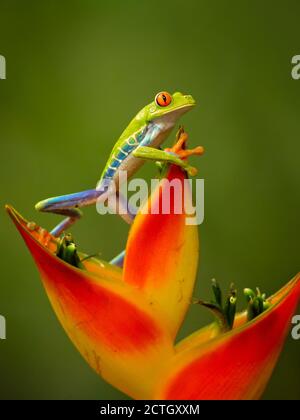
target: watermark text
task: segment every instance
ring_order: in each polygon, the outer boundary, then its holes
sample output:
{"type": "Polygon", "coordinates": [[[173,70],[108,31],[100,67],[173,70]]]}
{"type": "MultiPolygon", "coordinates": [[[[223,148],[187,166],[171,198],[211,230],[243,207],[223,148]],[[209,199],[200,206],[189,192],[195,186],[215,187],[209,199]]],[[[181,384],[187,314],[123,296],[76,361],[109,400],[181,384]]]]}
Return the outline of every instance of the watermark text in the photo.
{"type": "Polygon", "coordinates": [[[0,340],[5,340],[6,338],[6,320],[4,316],[0,315],[0,340]]]}
{"type": "Polygon", "coordinates": [[[127,182],[127,171],[120,171],[117,182],[104,180],[98,184],[97,189],[104,192],[99,196],[96,204],[97,212],[102,215],[107,214],[118,214],[122,216],[128,215],[132,218],[139,212],[142,214],[180,214],[185,215],[185,221],[186,225],[199,225],[203,223],[204,217],[204,179],[186,179],[182,180],[176,179],[169,180],[165,178],[161,180],[157,179],[152,179],[149,186],[145,179],[136,178],[127,182]],[[195,205],[193,205],[192,198],[193,194],[195,197],[195,205]],[[129,198],[127,193],[133,193],[129,198]],[[147,202],[148,197],[152,198],[147,202]]]}
{"type": "Polygon", "coordinates": [[[294,340],[300,340],[300,315],[295,315],[292,319],[292,324],[295,326],[292,328],[291,335],[294,340]]]}
{"type": "Polygon", "coordinates": [[[292,57],[292,62],[293,66],[292,71],[292,78],[295,80],[299,80],[300,78],[300,55],[296,55],[292,57]]]}
{"type": "Polygon", "coordinates": [[[6,60],[4,56],[2,55],[0,55],[0,79],[4,80],[5,78],[6,80],[6,60]]]}

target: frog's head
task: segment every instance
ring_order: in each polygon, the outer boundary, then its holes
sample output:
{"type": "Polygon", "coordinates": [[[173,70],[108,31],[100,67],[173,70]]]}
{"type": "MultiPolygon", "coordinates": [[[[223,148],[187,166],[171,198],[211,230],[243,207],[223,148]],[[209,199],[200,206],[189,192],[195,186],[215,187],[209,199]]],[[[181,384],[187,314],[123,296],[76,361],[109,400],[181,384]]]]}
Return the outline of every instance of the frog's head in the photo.
{"type": "Polygon", "coordinates": [[[191,109],[197,104],[191,95],[187,95],[177,92],[172,95],[167,92],[159,92],[155,97],[154,101],[144,108],[145,116],[148,122],[156,120],[166,120],[175,123],[180,116],[185,113],[191,109]]]}

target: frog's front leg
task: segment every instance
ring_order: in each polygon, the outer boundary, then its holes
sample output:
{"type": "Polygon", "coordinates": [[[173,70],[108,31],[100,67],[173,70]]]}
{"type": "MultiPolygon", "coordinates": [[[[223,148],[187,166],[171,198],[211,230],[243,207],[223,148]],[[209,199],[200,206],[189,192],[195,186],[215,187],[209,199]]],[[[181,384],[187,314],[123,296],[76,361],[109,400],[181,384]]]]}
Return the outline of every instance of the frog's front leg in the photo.
{"type": "Polygon", "coordinates": [[[132,224],[137,212],[137,210],[131,206],[130,205],[128,201],[122,194],[119,190],[116,194],[117,203],[116,210],[117,214],[119,214],[126,223],[131,224],[132,224]]]}
{"type": "Polygon", "coordinates": [[[174,164],[178,166],[183,168],[189,175],[193,176],[197,174],[197,169],[189,165],[186,160],[187,156],[197,155],[201,155],[204,153],[204,149],[201,145],[193,149],[186,149],[185,146],[188,139],[188,136],[181,127],[177,134],[177,140],[172,148],[168,148],[164,150],[157,149],[147,146],[139,146],[133,153],[134,157],[146,160],[152,160],[160,162],[174,164]]]}

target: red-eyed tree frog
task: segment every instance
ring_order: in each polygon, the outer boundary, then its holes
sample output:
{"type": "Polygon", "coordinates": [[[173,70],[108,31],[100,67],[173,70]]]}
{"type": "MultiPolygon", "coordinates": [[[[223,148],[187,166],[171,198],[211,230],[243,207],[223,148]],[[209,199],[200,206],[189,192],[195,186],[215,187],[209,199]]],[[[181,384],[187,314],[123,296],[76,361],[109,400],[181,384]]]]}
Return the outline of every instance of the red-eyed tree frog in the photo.
{"type": "MultiPolygon", "coordinates": [[[[56,238],[82,216],[80,208],[94,204],[100,199],[107,200],[110,182],[118,183],[118,177],[119,171],[126,171],[128,178],[135,173],[145,160],[150,160],[174,163],[191,172],[194,168],[190,167],[187,163],[180,159],[179,155],[166,150],[159,150],[160,146],[168,136],[180,117],[194,107],[196,103],[192,96],[177,92],[172,95],[167,92],[160,92],[155,97],[154,101],[142,109],[132,120],[115,144],[105,166],[98,183],[97,188],[71,194],[46,199],[37,203],[35,207],[38,211],[55,213],[68,216],[50,232],[56,238]]],[[[202,154],[204,150],[200,147],[193,150],[185,150],[186,154],[202,154]]],[[[124,219],[130,223],[134,216],[128,212],[124,219]]],[[[117,192],[119,187],[117,184],[117,192]]]]}

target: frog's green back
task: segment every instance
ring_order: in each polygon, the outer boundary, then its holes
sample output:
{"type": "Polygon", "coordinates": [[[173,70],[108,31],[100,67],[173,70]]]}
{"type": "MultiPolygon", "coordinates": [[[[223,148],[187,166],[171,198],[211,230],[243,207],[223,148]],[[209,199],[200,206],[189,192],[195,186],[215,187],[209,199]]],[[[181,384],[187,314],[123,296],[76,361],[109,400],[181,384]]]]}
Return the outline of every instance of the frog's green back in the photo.
{"type": "Polygon", "coordinates": [[[137,136],[142,133],[145,128],[147,123],[146,120],[147,111],[146,113],[147,106],[140,111],[131,121],[119,138],[115,144],[107,161],[103,171],[101,175],[100,181],[104,178],[110,178],[114,167],[114,162],[124,159],[128,153],[129,153],[136,143],[137,136]]]}
{"type": "Polygon", "coordinates": [[[134,117],[126,128],[121,135],[115,145],[110,156],[119,148],[117,147],[121,147],[126,144],[126,141],[131,137],[142,130],[146,125],[146,108],[148,107],[146,107],[143,109],[134,117]]]}

